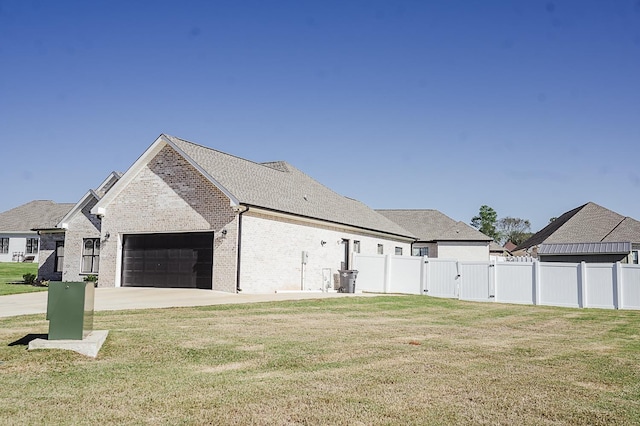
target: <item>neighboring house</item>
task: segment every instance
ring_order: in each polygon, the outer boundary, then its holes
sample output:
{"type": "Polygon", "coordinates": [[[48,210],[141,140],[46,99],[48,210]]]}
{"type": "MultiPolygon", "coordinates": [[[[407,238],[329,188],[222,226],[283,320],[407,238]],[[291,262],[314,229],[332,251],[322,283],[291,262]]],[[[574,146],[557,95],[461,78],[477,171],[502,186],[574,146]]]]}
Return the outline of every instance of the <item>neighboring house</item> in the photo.
{"type": "Polygon", "coordinates": [[[358,201],[339,195],[285,162],[257,163],[163,134],[136,161],[104,194],[90,191],[50,233],[64,236],[63,260],[51,264],[62,264],[61,280],[75,280],[95,265],[101,287],[140,286],[201,288],[232,292],[266,292],[333,288],[339,269],[350,269],[353,253],[409,253],[414,236],[408,231],[358,201]],[[91,253],[87,252],[88,241],[93,241],[91,253]]]}
{"type": "Polygon", "coordinates": [[[510,241],[508,241],[504,244],[503,248],[510,252],[511,252],[517,248],[517,245],[510,241]]]}
{"type": "Polygon", "coordinates": [[[494,261],[503,260],[512,256],[511,251],[507,248],[507,244],[511,244],[515,249],[515,245],[509,242],[503,246],[493,241],[491,241],[489,246],[490,260],[494,261]]]}
{"type": "Polygon", "coordinates": [[[47,200],[35,200],[4,212],[0,214],[0,262],[38,262],[41,255],[40,239],[34,228],[54,226],[69,210],[74,204],[62,204],[47,200]]]}
{"type": "Polygon", "coordinates": [[[516,248],[516,253],[526,253],[535,257],[544,262],[579,262],[602,263],[617,262],[638,264],[638,253],[640,249],[640,222],[632,218],[623,216],[594,203],[590,202],[563,214],[516,248]]]}
{"type": "Polygon", "coordinates": [[[451,218],[436,210],[428,209],[426,210],[376,210],[381,214],[416,235],[417,239],[412,245],[412,255],[419,256],[424,255],[435,258],[457,259],[464,261],[489,261],[489,243],[493,240],[465,223],[451,218]]]}
{"type": "Polygon", "coordinates": [[[121,173],[113,172],[94,190],[90,190],[60,218],[51,226],[36,228],[41,240],[41,252],[38,275],[39,279],[59,281],[81,281],[88,275],[97,275],[99,270],[99,258],[101,242],[101,222],[99,217],[90,212],[100,198],[104,196],[120,177],[121,173]]]}

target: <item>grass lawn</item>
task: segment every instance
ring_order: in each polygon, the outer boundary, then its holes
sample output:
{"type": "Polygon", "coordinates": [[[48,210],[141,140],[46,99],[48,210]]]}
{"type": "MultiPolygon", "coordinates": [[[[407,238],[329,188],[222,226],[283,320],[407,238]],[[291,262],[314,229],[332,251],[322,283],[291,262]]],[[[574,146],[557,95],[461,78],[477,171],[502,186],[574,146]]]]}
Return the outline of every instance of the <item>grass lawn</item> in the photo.
{"type": "Polygon", "coordinates": [[[47,333],[47,323],[42,315],[0,319],[0,424],[71,424],[380,425],[471,424],[482,425],[585,425],[640,424],[640,312],[474,303],[417,296],[356,298],[96,313],[94,328],[111,330],[97,360],[61,350],[29,351],[22,345],[7,346],[30,333],[47,333]]]}
{"type": "Polygon", "coordinates": [[[37,275],[38,267],[38,263],[8,263],[0,262],[0,295],[4,295],[47,290],[47,287],[38,287],[30,285],[18,284],[7,284],[8,282],[19,281],[23,281],[23,274],[30,273],[37,275]]]}

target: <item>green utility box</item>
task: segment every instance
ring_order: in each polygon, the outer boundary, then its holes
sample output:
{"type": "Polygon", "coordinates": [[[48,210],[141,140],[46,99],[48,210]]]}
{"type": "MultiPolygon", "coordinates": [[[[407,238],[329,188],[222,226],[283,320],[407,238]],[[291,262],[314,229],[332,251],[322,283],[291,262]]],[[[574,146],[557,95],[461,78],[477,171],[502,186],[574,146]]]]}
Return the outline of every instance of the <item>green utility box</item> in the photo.
{"type": "Polygon", "coordinates": [[[94,283],[90,282],[53,282],[49,284],[48,293],[48,299],[46,320],[49,320],[49,329],[48,340],[81,340],[93,331],[94,293],[95,295],[94,283]]]}

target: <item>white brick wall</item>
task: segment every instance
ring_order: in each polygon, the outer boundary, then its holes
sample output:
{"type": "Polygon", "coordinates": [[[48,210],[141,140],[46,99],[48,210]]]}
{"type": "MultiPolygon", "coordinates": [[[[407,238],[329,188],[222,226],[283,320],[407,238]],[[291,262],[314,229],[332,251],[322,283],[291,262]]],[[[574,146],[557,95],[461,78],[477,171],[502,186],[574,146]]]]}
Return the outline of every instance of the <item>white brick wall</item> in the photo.
{"type": "Polygon", "coordinates": [[[280,290],[317,290],[322,288],[323,280],[323,269],[330,269],[333,282],[344,258],[344,247],[340,242],[344,239],[350,239],[350,249],[353,250],[353,240],[359,240],[362,254],[377,254],[377,244],[384,244],[384,253],[393,253],[396,247],[403,247],[403,255],[410,255],[410,243],[402,242],[342,228],[338,226],[325,226],[307,223],[299,220],[279,218],[249,211],[242,217],[241,261],[240,265],[241,271],[240,286],[243,292],[252,293],[274,292],[280,290]],[[308,262],[304,268],[304,283],[302,276],[302,251],[308,252],[308,262]],[[322,246],[321,241],[327,242],[322,246]]]}
{"type": "Polygon", "coordinates": [[[108,232],[110,236],[109,241],[102,243],[99,285],[111,287],[119,283],[122,236],[126,234],[215,231],[214,252],[214,266],[213,289],[231,292],[235,291],[237,216],[230,206],[229,199],[171,148],[167,146],[157,155],[148,164],[106,207],[106,212],[102,220],[102,237],[108,232]],[[228,233],[223,237],[219,233],[224,228],[228,233]]]}
{"type": "MultiPolygon", "coordinates": [[[[234,292],[236,288],[238,214],[231,208],[229,199],[170,147],[166,145],[105,207],[105,213],[102,219],[102,242],[100,264],[99,285],[111,287],[120,284],[121,247],[123,236],[128,234],[214,231],[213,290],[234,292]],[[105,233],[111,234],[109,240],[104,242],[105,233]],[[227,231],[225,236],[220,233],[223,229],[227,231]]],[[[245,292],[261,293],[282,290],[320,289],[323,283],[322,278],[323,269],[329,269],[333,279],[344,258],[344,246],[338,243],[345,239],[351,240],[351,250],[355,239],[360,241],[361,253],[377,254],[377,244],[384,244],[384,253],[393,253],[396,247],[402,247],[404,255],[410,256],[410,243],[342,227],[308,223],[302,220],[265,215],[252,209],[242,215],[241,266],[241,289],[245,292]],[[309,253],[303,281],[302,251],[309,253]]]]}
{"type": "Polygon", "coordinates": [[[91,209],[97,201],[93,200],[79,212],[72,217],[69,222],[65,237],[65,253],[62,277],[62,281],[70,281],[75,282],[82,281],[87,274],[81,273],[84,238],[100,238],[100,219],[90,213],[91,209]]]}

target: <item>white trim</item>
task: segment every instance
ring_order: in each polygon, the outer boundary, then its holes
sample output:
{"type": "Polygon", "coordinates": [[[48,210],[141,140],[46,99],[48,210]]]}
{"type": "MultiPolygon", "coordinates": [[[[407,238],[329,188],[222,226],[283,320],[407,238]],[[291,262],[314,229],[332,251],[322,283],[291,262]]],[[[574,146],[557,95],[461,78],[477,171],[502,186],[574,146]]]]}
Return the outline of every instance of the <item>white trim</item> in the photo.
{"type": "Polygon", "coordinates": [[[92,214],[103,215],[106,213],[106,206],[122,192],[128,185],[155,155],[157,155],[166,144],[167,142],[164,135],[160,135],[152,144],[129,168],[107,193],[103,198],[98,201],[91,211],[92,214]]]}
{"type": "MultiPolygon", "coordinates": [[[[123,239],[122,234],[118,234],[116,241],[117,245],[116,252],[116,267],[114,281],[114,287],[122,287],[122,263],[123,243],[123,239]]],[[[101,249],[102,251],[102,246],[101,249]]]]}
{"type": "Polygon", "coordinates": [[[229,198],[231,207],[239,205],[239,200],[228,190],[210,175],[194,160],[162,133],[120,178],[108,192],[98,202],[91,211],[92,214],[103,215],[106,213],[106,208],[120,193],[123,189],[127,187],[144,167],[167,145],[171,147],[200,173],[229,198]]]}
{"type": "Polygon", "coordinates": [[[117,182],[117,180],[119,180],[122,175],[123,174],[113,171],[112,171],[104,181],[99,185],[95,191],[99,192],[109,183],[115,178],[117,182]]]}
{"type": "Polygon", "coordinates": [[[64,229],[68,229],[68,223],[75,214],[80,211],[85,207],[89,200],[90,195],[97,200],[101,199],[94,191],[90,189],[58,223],[56,227],[64,229]]]}

